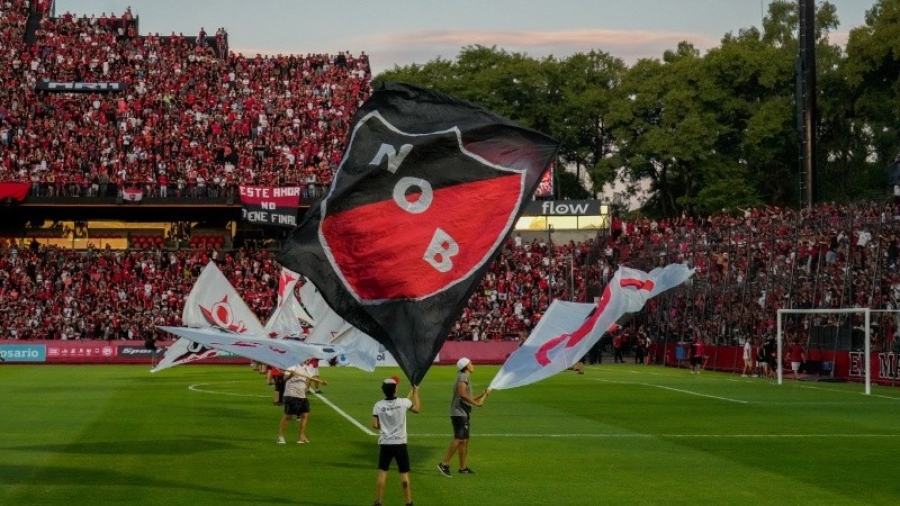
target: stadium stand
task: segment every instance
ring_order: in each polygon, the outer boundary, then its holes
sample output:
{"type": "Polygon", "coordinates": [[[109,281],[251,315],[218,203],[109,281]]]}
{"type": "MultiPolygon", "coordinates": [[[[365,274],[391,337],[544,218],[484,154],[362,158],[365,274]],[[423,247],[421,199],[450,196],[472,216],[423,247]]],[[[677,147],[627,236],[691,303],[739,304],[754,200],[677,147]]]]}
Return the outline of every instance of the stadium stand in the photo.
{"type": "Polygon", "coordinates": [[[0,140],[4,149],[0,165],[0,181],[31,182],[31,198],[121,196],[124,188],[141,188],[147,197],[205,197],[234,196],[238,183],[272,186],[304,186],[309,197],[317,197],[330,178],[342,152],[349,117],[369,95],[371,74],[367,56],[345,52],[334,55],[251,57],[227,52],[227,32],[221,28],[211,37],[201,28],[197,36],[171,35],[137,35],[139,20],[127,11],[121,15],[80,16],[69,13],[53,18],[19,0],[4,3],[0,73],[0,140]],[[36,90],[36,84],[49,82],[124,83],[128,89],[121,93],[51,93],[36,90]]]}
{"type": "MultiPolygon", "coordinates": [[[[228,50],[228,33],[220,27],[211,37],[201,27],[196,34],[139,35],[140,18],[127,11],[119,15],[53,15],[50,1],[0,0],[0,181],[30,184],[29,203],[59,198],[121,197],[124,189],[140,188],[145,196],[163,199],[234,198],[237,184],[304,187],[304,198],[318,198],[340,159],[350,116],[371,93],[368,55],[347,53],[265,57],[238,55],[228,50]],[[39,82],[127,83],[123,93],[50,93],[37,90],[39,82]]],[[[784,307],[815,308],[865,306],[881,309],[900,306],[900,208],[891,204],[867,203],[855,205],[823,204],[811,210],[764,208],[706,217],[682,216],[672,220],[614,219],[610,230],[575,241],[553,243],[551,234],[534,234],[521,242],[510,239],[450,334],[453,340],[518,340],[528,334],[553,298],[592,302],[620,264],[647,270],[673,262],[684,262],[698,269],[690,284],[654,300],[625,327],[626,344],[640,331],[655,342],[681,342],[699,336],[709,343],[735,344],[748,337],[763,338],[773,333],[775,309],[784,307]]],[[[37,226],[0,237],[0,333],[16,339],[137,339],[156,324],[178,325],[183,301],[203,265],[213,259],[262,320],[271,310],[278,268],[269,242],[178,222],[155,230],[108,231],[37,226]]],[[[893,341],[896,325],[892,316],[877,317],[876,350],[893,341]]],[[[792,318],[791,333],[839,322],[837,317],[792,318]]]]}
{"type": "MultiPolygon", "coordinates": [[[[900,300],[900,210],[893,206],[871,204],[848,206],[822,205],[812,212],[773,208],[752,209],[739,216],[720,215],[697,219],[686,216],[672,221],[631,220],[622,223],[622,230],[582,241],[554,244],[545,233],[520,244],[510,238],[450,334],[453,340],[521,340],[533,327],[551,299],[593,301],[619,264],[647,270],[674,262],[685,262],[698,269],[691,283],[655,300],[626,326],[626,341],[642,328],[653,341],[682,342],[699,335],[710,344],[736,344],[747,337],[764,338],[774,333],[774,310],[785,307],[820,308],[863,306],[892,309],[900,300]]],[[[97,247],[82,251],[41,244],[37,235],[30,243],[6,238],[0,246],[0,328],[20,338],[101,338],[112,335],[128,338],[128,324],[142,329],[153,324],[177,324],[184,300],[202,266],[213,258],[263,322],[268,315],[274,298],[278,267],[273,249],[255,246],[230,248],[225,234],[195,230],[184,249],[174,249],[161,233],[132,235],[133,246],[125,251],[97,247]],[[78,333],[65,331],[70,324],[78,333]]],[[[894,317],[879,316],[874,334],[876,350],[894,339],[894,317]]],[[[791,320],[791,331],[838,323],[836,316],[791,320]]]]}

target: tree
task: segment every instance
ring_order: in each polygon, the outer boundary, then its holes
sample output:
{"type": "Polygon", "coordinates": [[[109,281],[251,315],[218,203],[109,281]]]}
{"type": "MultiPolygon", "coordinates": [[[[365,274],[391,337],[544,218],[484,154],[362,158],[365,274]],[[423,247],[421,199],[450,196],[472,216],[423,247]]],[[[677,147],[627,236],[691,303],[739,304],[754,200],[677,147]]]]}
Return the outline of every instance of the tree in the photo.
{"type": "Polygon", "coordinates": [[[866,169],[862,178],[869,182],[859,186],[886,189],[886,180],[882,171],[900,151],[900,83],[900,5],[900,0],[878,0],[866,14],[865,25],[850,31],[842,76],[846,81],[847,91],[843,96],[849,106],[839,110],[851,120],[841,133],[850,133],[853,142],[848,142],[841,153],[845,161],[866,169]]]}
{"type": "Polygon", "coordinates": [[[636,185],[648,180],[650,197],[643,210],[651,215],[672,216],[684,210],[691,212],[708,212],[707,205],[702,199],[701,191],[707,178],[720,177],[727,161],[714,149],[722,133],[715,112],[721,93],[710,78],[698,50],[688,43],[681,43],[675,51],[667,51],[662,60],[643,59],[626,72],[610,110],[607,123],[616,139],[616,150],[613,155],[602,160],[593,174],[595,184],[619,174],[627,184],[636,185]]]}
{"type": "Polygon", "coordinates": [[[539,60],[520,54],[477,45],[463,48],[454,63],[438,59],[422,65],[397,67],[376,77],[376,82],[392,80],[408,82],[440,90],[483,107],[559,139],[563,144],[559,158],[559,166],[575,169],[575,176],[559,187],[558,196],[564,198],[580,198],[589,193],[581,184],[581,171],[592,168],[609,152],[612,142],[603,121],[611,99],[611,95],[626,67],[621,60],[597,51],[576,54],[566,59],[546,58],[539,60]]]}
{"type": "MultiPolygon", "coordinates": [[[[649,183],[649,199],[643,209],[648,215],[671,216],[687,211],[698,215],[763,204],[792,205],[799,203],[800,178],[796,67],[798,56],[798,9],[797,0],[772,0],[761,29],[751,28],[724,35],[719,46],[703,54],[686,42],[656,59],[643,59],[629,68],[621,60],[596,49],[561,59],[552,56],[541,59],[488,46],[465,46],[454,61],[440,59],[387,71],[374,79],[405,81],[437,89],[484,107],[563,141],[558,165],[574,172],[559,171],[557,197],[576,198],[591,194],[581,183],[584,170],[595,189],[619,179],[632,191],[649,183]]],[[[839,24],[835,7],[826,1],[819,4],[816,16],[817,60],[819,79],[819,194],[822,199],[841,200],[878,194],[882,189],[883,169],[899,150],[897,135],[900,128],[900,0],[879,0],[867,14],[866,26],[852,30],[846,58],[840,48],[829,43],[828,34],[839,24]]]]}

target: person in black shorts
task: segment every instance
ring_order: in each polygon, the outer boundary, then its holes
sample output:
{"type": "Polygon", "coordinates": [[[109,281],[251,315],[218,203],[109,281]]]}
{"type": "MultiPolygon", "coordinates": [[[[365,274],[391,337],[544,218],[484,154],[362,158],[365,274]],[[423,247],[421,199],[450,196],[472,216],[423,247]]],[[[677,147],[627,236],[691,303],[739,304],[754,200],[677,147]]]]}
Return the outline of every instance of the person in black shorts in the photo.
{"type": "Polygon", "coordinates": [[[461,358],[457,363],[457,376],[454,387],[450,408],[450,415],[454,436],[446,451],[444,459],[438,465],[439,470],[445,477],[450,477],[450,462],[454,454],[458,452],[459,462],[459,474],[475,474],[467,464],[467,454],[469,438],[470,414],[472,406],[481,407],[488,394],[488,390],[473,399],[469,377],[475,369],[469,358],[461,358]]]}
{"type": "Polygon", "coordinates": [[[417,386],[413,386],[408,398],[397,398],[396,391],[399,381],[399,377],[392,377],[383,381],[381,388],[385,398],[376,402],[373,408],[372,428],[379,430],[379,459],[375,506],[381,506],[385,485],[391,462],[395,460],[399,471],[406,505],[413,505],[409,478],[410,462],[407,444],[407,411],[419,414],[420,404],[417,386]]]}
{"type": "Polygon", "coordinates": [[[310,407],[307,392],[311,380],[318,380],[322,385],[327,385],[326,381],[317,376],[313,376],[312,370],[308,361],[292,367],[284,371],[285,385],[284,400],[284,413],[279,425],[278,444],[285,444],[284,434],[288,423],[292,417],[296,417],[299,424],[299,433],[297,443],[302,444],[309,442],[306,436],[306,429],[310,412],[310,407]]]}

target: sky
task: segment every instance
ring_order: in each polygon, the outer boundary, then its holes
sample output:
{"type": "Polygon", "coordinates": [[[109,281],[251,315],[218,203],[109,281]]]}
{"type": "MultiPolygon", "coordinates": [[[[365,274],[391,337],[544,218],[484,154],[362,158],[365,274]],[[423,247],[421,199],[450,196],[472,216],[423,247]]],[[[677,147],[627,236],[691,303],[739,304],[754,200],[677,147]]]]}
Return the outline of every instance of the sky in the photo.
{"type": "MultiPolygon", "coordinates": [[[[724,34],[759,25],[769,0],[517,0],[141,0],[56,0],[56,14],[122,14],[129,5],[140,18],[140,33],[196,35],[202,27],[211,35],[221,26],[227,30],[232,51],[253,55],[332,53],[343,51],[368,54],[374,75],[398,65],[420,64],[439,58],[454,60],[463,47],[476,44],[525,54],[537,58],[551,55],[561,57],[597,49],[632,64],[640,58],[659,58],[666,49],[674,49],[680,41],[689,41],[702,51],[716,47],[724,34]]],[[[832,35],[832,40],[843,45],[850,29],[864,24],[865,13],[877,0],[829,0],[836,6],[841,25],[832,35]]]]}

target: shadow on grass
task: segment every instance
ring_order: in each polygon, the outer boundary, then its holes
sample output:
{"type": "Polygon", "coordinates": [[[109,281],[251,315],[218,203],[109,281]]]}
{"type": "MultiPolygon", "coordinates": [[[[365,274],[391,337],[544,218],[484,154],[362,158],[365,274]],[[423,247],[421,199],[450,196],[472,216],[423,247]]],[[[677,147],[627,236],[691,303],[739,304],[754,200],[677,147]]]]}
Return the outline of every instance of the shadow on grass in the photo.
{"type": "MultiPolygon", "coordinates": [[[[44,487],[51,482],[54,487],[95,487],[98,494],[96,504],[104,504],[104,499],[101,491],[110,487],[123,487],[134,491],[130,493],[165,493],[172,497],[178,497],[178,492],[208,494],[205,500],[244,504],[296,504],[308,506],[351,506],[355,504],[339,499],[332,502],[319,499],[309,502],[299,499],[294,495],[272,494],[268,495],[248,490],[224,489],[198,482],[191,482],[162,479],[146,474],[133,474],[101,468],[50,466],[12,465],[0,463],[0,479],[5,487],[18,487],[17,497],[28,496],[28,487],[44,487]]],[[[179,503],[176,498],[173,504],[179,503]]]]}
{"type": "MultiPolygon", "coordinates": [[[[374,476],[378,464],[379,446],[374,438],[372,443],[355,442],[351,445],[345,445],[346,451],[341,453],[342,460],[327,462],[330,467],[348,469],[358,469],[371,470],[374,476]],[[342,458],[351,454],[350,458],[342,458]]],[[[408,444],[412,471],[423,468],[433,468],[442,457],[443,447],[437,448],[432,445],[426,445],[408,444]]],[[[396,464],[395,461],[392,465],[392,472],[396,472],[396,464]]]]}
{"type": "Polygon", "coordinates": [[[239,447],[224,440],[218,439],[186,438],[179,439],[136,441],[127,441],[101,442],[103,441],[75,443],[18,446],[6,448],[8,452],[18,451],[63,454],[88,455],[177,455],[196,454],[211,451],[233,450],[239,447]]]}
{"type": "MultiPolygon", "coordinates": [[[[180,490],[210,494],[211,498],[220,495],[227,495],[230,501],[238,500],[242,502],[270,504],[289,502],[293,502],[293,498],[270,496],[243,491],[228,490],[207,486],[202,483],[188,483],[158,478],[145,474],[131,474],[105,469],[78,467],[46,466],[35,466],[0,464],[0,476],[4,476],[4,485],[24,487],[51,484],[55,487],[64,486],[90,487],[95,486],[99,490],[112,486],[138,489],[169,490],[180,490]]],[[[104,497],[97,497],[98,504],[102,504],[104,497]]]]}

